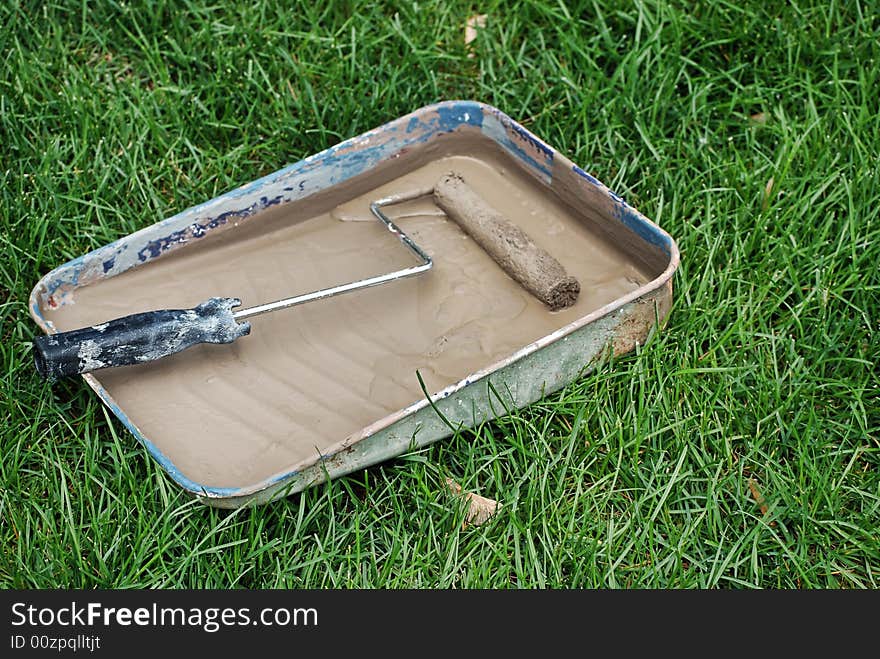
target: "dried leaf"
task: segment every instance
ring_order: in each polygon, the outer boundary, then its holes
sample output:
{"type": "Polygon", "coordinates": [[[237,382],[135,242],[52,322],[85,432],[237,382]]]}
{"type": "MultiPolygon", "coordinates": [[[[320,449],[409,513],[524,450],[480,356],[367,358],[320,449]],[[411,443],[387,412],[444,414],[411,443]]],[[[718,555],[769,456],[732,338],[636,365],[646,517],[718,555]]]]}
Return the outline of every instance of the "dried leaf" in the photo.
{"type": "Polygon", "coordinates": [[[763,195],[762,204],[762,210],[766,211],[769,206],[771,196],[773,192],[774,182],[774,177],[771,177],[768,181],[765,187],[763,195]]]}
{"type": "MultiPolygon", "coordinates": [[[[476,14],[469,17],[468,18],[465,25],[465,31],[464,42],[467,47],[470,44],[475,40],[480,29],[485,28],[488,16],[485,14],[476,14]]],[[[474,53],[470,51],[467,55],[469,59],[474,57],[474,53]]]]}
{"type": "Polygon", "coordinates": [[[461,486],[450,478],[446,479],[447,486],[452,493],[456,496],[462,497],[467,501],[468,507],[465,518],[462,524],[462,528],[466,529],[469,524],[478,526],[484,523],[494,515],[500,505],[497,501],[469,492],[464,492],[461,486]]]}
{"type": "MultiPolygon", "coordinates": [[[[768,511],[768,507],[765,500],[754,479],[749,478],[748,485],[753,498],[758,505],[762,515],[766,515],[768,511]]],[[[769,525],[774,526],[777,524],[772,520],[769,525]]]]}
{"type": "Polygon", "coordinates": [[[767,124],[767,115],[763,112],[758,112],[750,115],[750,121],[755,124],[762,125],[767,124]]]}

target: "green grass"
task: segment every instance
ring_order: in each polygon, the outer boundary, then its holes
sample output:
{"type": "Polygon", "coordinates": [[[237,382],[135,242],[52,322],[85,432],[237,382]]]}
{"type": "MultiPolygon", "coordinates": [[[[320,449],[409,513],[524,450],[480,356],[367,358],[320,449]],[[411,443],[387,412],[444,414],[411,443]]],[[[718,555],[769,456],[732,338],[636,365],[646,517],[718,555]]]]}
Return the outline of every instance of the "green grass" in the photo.
{"type": "Polygon", "coordinates": [[[716,3],[611,2],[483,2],[477,7],[490,18],[469,59],[461,38],[473,2],[339,2],[323,11],[306,2],[282,11],[275,2],[12,2],[0,5],[0,369],[0,585],[7,587],[586,587],[877,588],[880,581],[880,92],[880,9],[876,2],[716,3]],[[602,180],[675,236],[683,253],[669,325],[633,355],[616,360],[537,404],[430,447],[263,507],[224,513],[190,501],[80,381],[44,384],[31,368],[29,341],[36,329],[25,308],[30,288],[53,266],[433,101],[474,98],[498,106],[602,180]],[[443,486],[446,476],[505,505],[487,525],[461,529],[462,514],[443,486]]]}

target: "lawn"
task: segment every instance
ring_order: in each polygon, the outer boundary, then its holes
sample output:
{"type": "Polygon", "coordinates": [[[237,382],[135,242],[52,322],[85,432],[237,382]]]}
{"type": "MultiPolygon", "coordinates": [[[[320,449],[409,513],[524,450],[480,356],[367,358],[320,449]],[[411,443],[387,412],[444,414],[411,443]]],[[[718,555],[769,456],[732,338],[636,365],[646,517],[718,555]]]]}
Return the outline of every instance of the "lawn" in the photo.
{"type": "Polygon", "coordinates": [[[276,2],[12,2],[0,5],[0,328],[0,413],[0,585],[6,588],[245,587],[473,587],[876,588],[880,579],[880,12],[877,3],[659,2],[303,2],[282,11],[276,2]],[[682,255],[669,324],[633,354],[617,359],[530,407],[434,445],[265,506],[228,512],[208,508],[188,498],[80,380],[42,383],[31,364],[30,340],[37,329],[27,312],[27,297],[40,276],[67,260],[427,104],[446,99],[474,99],[498,106],[601,180],[677,238],[682,255]],[[463,512],[444,484],[447,477],[504,505],[490,522],[462,529],[463,512]],[[465,20],[474,13],[488,14],[486,26],[468,49],[463,42],[465,20]]]}

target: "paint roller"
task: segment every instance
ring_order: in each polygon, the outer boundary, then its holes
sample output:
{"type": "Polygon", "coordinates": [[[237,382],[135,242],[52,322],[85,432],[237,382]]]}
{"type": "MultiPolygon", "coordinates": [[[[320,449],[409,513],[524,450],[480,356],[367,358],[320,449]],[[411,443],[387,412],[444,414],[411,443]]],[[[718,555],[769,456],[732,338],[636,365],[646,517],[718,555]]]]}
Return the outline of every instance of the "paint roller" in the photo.
{"type": "Polygon", "coordinates": [[[433,264],[432,258],[395,224],[383,211],[383,207],[431,194],[436,204],[494,259],[505,272],[555,312],[575,304],[580,290],[579,284],[552,255],[538,245],[520,228],[506,219],[471,188],[460,174],[451,172],[441,177],[432,190],[389,197],[371,202],[372,214],[420,261],[417,265],[361,280],[233,312],[242,302],[236,298],[211,298],[193,309],[149,311],[111,320],[95,326],[37,337],[33,341],[34,362],[38,373],[45,378],[67,377],[106,368],[150,362],[202,343],[228,344],[250,333],[251,327],[248,318],[417,275],[430,270],[433,264]]]}
{"type": "Polygon", "coordinates": [[[443,176],[434,187],[433,194],[435,203],[489,254],[507,274],[554,311],[569,307],[577,301],[580,290],[578,280],[569,275],[561,264],[545,250],[537,245],[523,230],[503,217],[499,212],[488,204],[466,183],[460,174],[450,173],[443,176]]]}

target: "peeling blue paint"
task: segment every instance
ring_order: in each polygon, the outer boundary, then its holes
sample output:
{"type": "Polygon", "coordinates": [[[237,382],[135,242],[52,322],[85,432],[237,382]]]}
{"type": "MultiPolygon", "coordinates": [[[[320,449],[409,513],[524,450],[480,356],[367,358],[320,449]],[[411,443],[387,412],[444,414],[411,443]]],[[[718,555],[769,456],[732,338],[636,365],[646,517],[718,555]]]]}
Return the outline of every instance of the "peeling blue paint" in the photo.
{"type": "Polygon", "coordinates": [[[415,133],[419,135],[419,141],[432,137],[434,134],[452,132],[465,125],[473,126],[478,128],[482,126],[483,118],[483,107],[473,102],[452,102],[438,107],[432,115],[418,115],[411,117],[407,123],[405,131],[408,135],[415,133]]]}
{"type": "Polygon", "coordinates": [[[517,125],[508,116],[496,111],[492,117],[492,121],[484,121],[482,125],[483,133],[500,145],[512,155],[525,164],[548,183],[552,180],[553,150],[523,129],[518,131],[513,128],[517,125]]]}
{"type": "Polygon", "coordinates": [[[655,227],[645,221],[641,214],[623,201],[618,197],[619,202],[615,206],[615,217],[641,238],[647,242],[662,249],[665,254],[671,255],[672,249],[671,239],[665,233],[660,231],[655,227]]]}
{"type": "Polygon", "coordinates": [[[267,208],[274,205],[280,204],[283,200],[283,195],[279,195],[270,199],[265,196],[261,197],[261,203],[263,208],[267,208]]]}
{"type": "MultiPolygon", "coordinates": [[[[544,175],[548,180],[552,179],[552,169],[550,165],[541,164],[536,160],[514,141],[508,140],[503,145],[506,149],[519,159],[528,165],[533,169],[544,175]]],[[[552,165],[552,159],[550,164],[552,165]]]]}
{"type": "Polygon", "coordinates": [[[598,187],[605,187],[600,181],[584,170],[576,165],[573,166],[573,171],[580,176],[585,179],[589,182],[598,187]]]}
{"type": "Polygon", "coordinates": [[[592,184],[602,189],[614,202],[614,217],[647,242],[662,249],[667,255],[671,254],[672,246],[670,237],[647,221],[641,214],[633,208],[620,196],[609,189],[602,183],[579,167],[574,164],[573,171],[592,184]]]}
{"type": "Polygon", "coordinates": [[[242,209],[229,211],[220,214],[203,223],[195,222],[184,228],[157,239],[148,242],[138,253],[138,259],[142,262],[158,257],[161,253],[179,244],[184,244],[191,238],[197,239],[203,237],[213,229],[225,224],[232,219],[244,219],[253,215],[258,211],[282,202],[284,197],[280,195],[270,199],[264,195],[259,202],[242,209]]]}
{"type": "Polygon", "coordinates": [[[554,151],[545,143],[532,134],[526,129],[505,117],[504,118],[508,120],[504,122],[506,128],[513,131],[519,138],[528,143],[534,148],[542,152],[547,160],[552,163],[554,155],[554,151]]]}
{"type": "Polygon", "coordinates": [[[483,123],[484,110],[485,106],[472,102],[463,101],[446,104],[437,107],[436,112],[438,119],[436,128],[444,132],[451,132],[458,129],[461,125],[468,125],[481,128],[483,123]]]}
{"type": "Polygon", "coordinates": [[[53,295],[61,286],[76,287],[79,281],[82,272],[84,268],[85,260],[88,255],[84,255],[70,261],[54,271],[54,276],[45,280],[45,286],[48,296],[53,295]]]}

